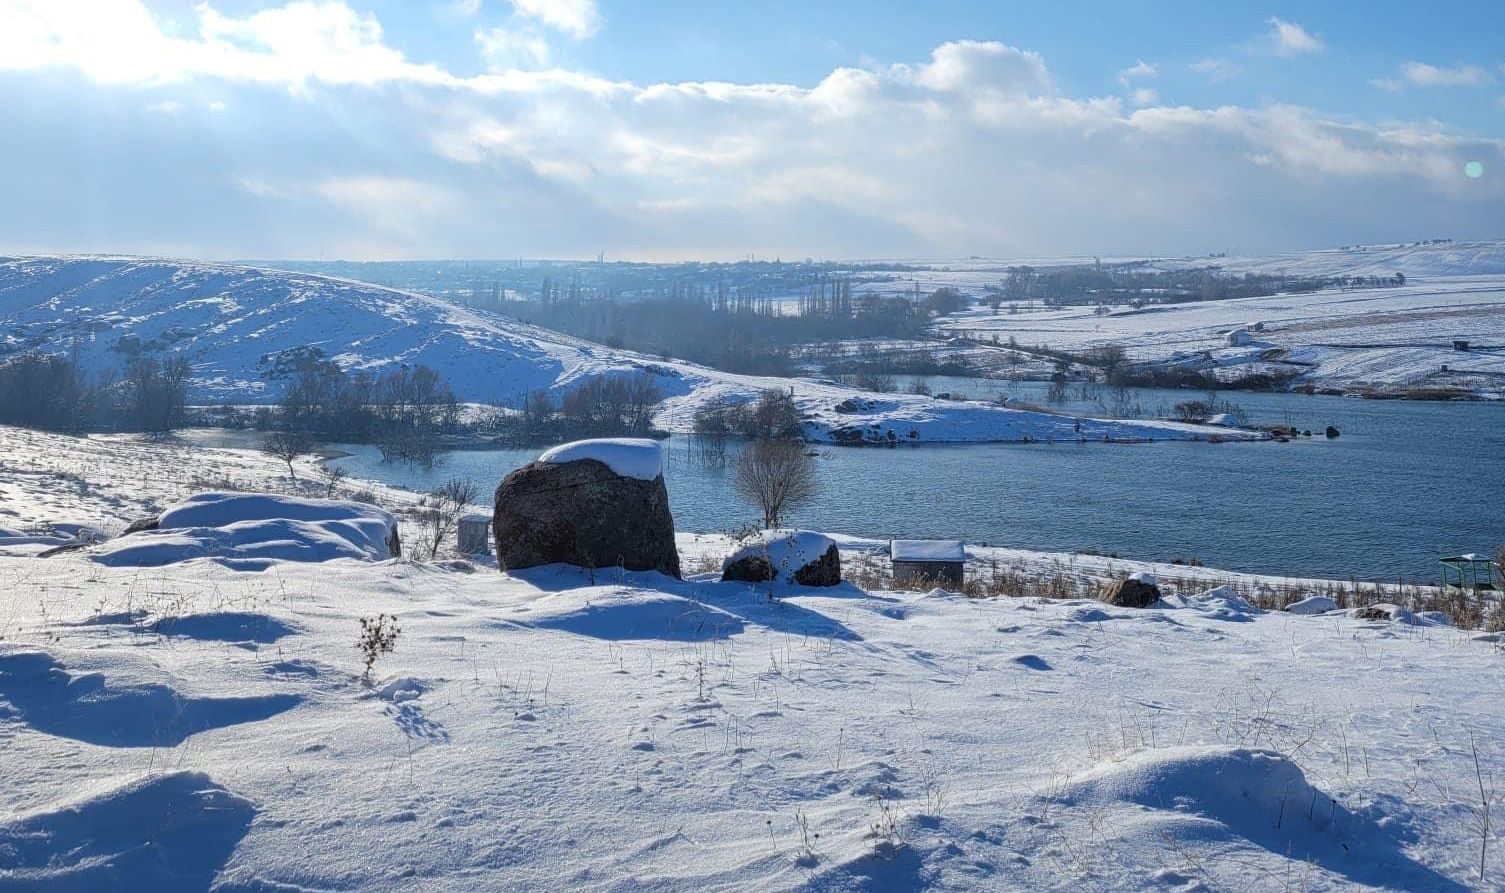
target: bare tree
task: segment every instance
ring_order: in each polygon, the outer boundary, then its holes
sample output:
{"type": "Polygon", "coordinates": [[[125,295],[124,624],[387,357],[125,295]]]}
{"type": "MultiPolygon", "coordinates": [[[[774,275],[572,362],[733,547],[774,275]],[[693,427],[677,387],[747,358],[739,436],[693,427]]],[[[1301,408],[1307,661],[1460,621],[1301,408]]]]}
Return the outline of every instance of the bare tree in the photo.
{"type": "Polygon", "coordinates": [[[325,463],[317,465],[317,474],[326,487],[326,498],[333,498],[338,488],[349,478],[349,472],[344,468],[325,463]]]}
{"type": "Polygon", "coordinates": [[[784,512],[812,499],[819,489],[814,460],[803,444],[795,441],[763,439],[753,442],[739,456],[735,466],[734,486],[743,497],[758,505],[763,514],[763,522],[766,528],[778,527],[784,512]]]}
{"type": "Polygon", "coordinates": [[[297,480],[294,468],[294,460],[301,456],[312,453],[317,444],[313,435],[305,431],[287,430],[279,430],[268,433],[263,441],[262,452],[286,463],[289,469],[290,478],[297,480]]]}
{"type": "Polygon", "coordinates": [[[445,541],[455,533],[460,517],[468,506],[474,503],[480,491],[474,480],[455,478],[449,480],[426,496],[418,513],[419,529],[418,541],[420,549],[427,552],[429,560],[433,560],[445,541]]]}

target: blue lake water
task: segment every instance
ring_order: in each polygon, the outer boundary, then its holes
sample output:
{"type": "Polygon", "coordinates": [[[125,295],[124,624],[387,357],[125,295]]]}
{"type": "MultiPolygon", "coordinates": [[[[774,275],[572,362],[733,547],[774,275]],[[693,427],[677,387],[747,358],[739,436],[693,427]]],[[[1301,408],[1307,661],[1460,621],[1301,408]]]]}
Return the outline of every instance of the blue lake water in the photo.
{"type": "MultiPolygon", "coordinates": [[[[1203,443],[979,445],[825,449],[819,463],[823,485],[820,497],[785,520],[800,526],[874,537],[954,537],[977,543],[1056,551],[1089,550],[1142,559],[1199,559],[1209,565],[1239,570],[1358,579],[1436,579],[1442,554],[1494,550],[1505,541],[1505,404],[1387,401],[1281,394],[1228,393],[1250,422],[1278,422],[1314,430],[1315,437],[1286,443],[1214,444],[1203,443]],[[1343,432],[1335,441],[1321,437],[1329,423],[1343,432]]],[[[665,474],[676,524],[680,530],[714,531],[734,528],[758,516],[732,489],[729,472],[691,461],[689,439],[673,438],[665,474]]],[[[425,490],[451,477],[474,477],[488,493],[505,473],[536,457],[538,450],[457,450],[433,470],[382,462],[375,448],[358,446],[337,462],[354,475],[425,490]]],[[[933,390],[988,397],[1000,390],[1044,403],[1043,385],[929,378],[933,390]]],[[[1199,395],[1195,392],[1143,390],[1131,395],[1148,415],[1199,395]]],[[[1066,410],[1094,414],[1110,394],[1083,395],[1074,384],[1066,410]]]]}

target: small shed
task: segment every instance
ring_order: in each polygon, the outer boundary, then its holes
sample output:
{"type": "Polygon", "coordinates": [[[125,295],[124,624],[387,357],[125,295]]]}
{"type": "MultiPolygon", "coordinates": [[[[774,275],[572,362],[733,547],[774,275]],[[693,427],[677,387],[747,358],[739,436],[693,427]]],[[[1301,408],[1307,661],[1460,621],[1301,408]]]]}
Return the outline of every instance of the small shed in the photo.
{"type": "Polygon", "coordinates": [[[1253,336],[1249,330],[1244,328],[1238,328],[1225,333],[1224,336],[1226,344],[1233,347],[1244,346],[1250,345],[1254,340],[1253,336]]]}
{"type": "Polygon", "coordinates": [[[478,513],[467,513],[459,519],[457,530],[457,539],[458,551],[465,555],[489,555],[489,540],[492,520],[490,516],[478,513]]]}
{"type": "Polygon", "coordinates": [[[1454,339],[1452,343],[1454,351],[1466,352],[1470,351],[1470,342],[1465,339],[1454,339]]]}
{"type": "Polygon", "coordinates": [[[938,585],[959,589],[963,585],[966,558],[964,544],[956,540],[891,540],[890,553],[892,567],[893,583],[896,587],[938,585]]]}
{"type": "Polygon", "coordinates": [[[1474,553],[1445,557],[1440,560],[1444,568],[1444,587],[1479,592],[1488,592],[1497,591],[1498,587],[1494,579],[1494,563],[1490,558],[1474,553]]]}

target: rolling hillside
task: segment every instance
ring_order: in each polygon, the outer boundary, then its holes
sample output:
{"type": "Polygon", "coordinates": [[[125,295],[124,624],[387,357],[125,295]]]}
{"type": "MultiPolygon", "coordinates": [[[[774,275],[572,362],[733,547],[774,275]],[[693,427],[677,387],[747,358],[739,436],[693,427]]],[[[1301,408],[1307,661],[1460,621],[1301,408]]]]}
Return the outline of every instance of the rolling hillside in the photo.
{"type": "Polygon", "coordinates": [[[823,382],[733,375],[682,362],[661,360],[585,342],[426,295],[341,279],[231,265],[121,257],[32,257],[0,259],[0,355],[31,349],[76,354],[89,369],[120,368],[132,354],[186,354],[193,365],[191,402],[272,403],[279,387],[264,376],[265,364],[280,352],[314,345],[349,369],[383,370],[403,364],[425,364],[440,371],[463,400],[513,407],[531,390],[565,391],[589,377],[645,371],[656,376],[665,398],[657,420],[663,428],[688,430],[698,405],[719,395],[748,399],[767,388],[790,389],[810,420],[809,437],[826,440],[836,430],[860,431],[869,439],[914,442],[1141,439],[1199,439],[1229,431],[1173,423],[1083,419],[910,395],[875,395],[823,382]]]}

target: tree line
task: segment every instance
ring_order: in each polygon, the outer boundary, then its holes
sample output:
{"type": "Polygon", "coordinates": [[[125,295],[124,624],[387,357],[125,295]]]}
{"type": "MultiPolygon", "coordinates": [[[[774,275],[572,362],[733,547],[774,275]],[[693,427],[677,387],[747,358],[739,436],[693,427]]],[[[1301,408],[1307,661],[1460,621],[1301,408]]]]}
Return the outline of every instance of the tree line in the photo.
{"type": "MultiPolygon", "coordinates": [[[[748,300],[729,290],[686,286],[669,293],[629,300],[572,290],[561,292],[548,283],[540,300],[507,304],[506,312],[538,325],[605,344],[659,356],[675,357],[736,373],[788,376],[796,371],[791,349],[801,345],[847,339],[920,337],[929,322],[932,301],[918,302],[904,297],[869,294],[853,296],[845,279],[815,282],[790,312],[763,296],[748,300]]],[[[963,303],[959,295],[940,299],[941,306],[950,307],[963,303]]]]}
{"type": "Polygon", "coordinates": [[[25,427],[72,433],[94,430],[125,430],[161,434],[181,426],[186,415],[187,382],[192,367],[185,356],[172,356],[162,359],[146,356],[132,357],[123,367],[92,374],[73,357],[32,351],[13,355],[0,362],[0,423],[25,427]]]}
{"type": "Polygon", "coordinates": [[[1004,303],[1035,299],[1049,306],[1093,304],[1157,304],[1270,296],[1279,293],[1308,293],[1330,288],[1379,288],[1405,285],[1404,274],[1389,276],[1299,276],[1248,272],[1241,275],[1225,274],[1213,268],[1178,270],[1141,269],[1143,261],[1125,265],[1094,265],[1039,269],[1024,264],[1007,268],[1001,289],[995,291],[990,301],[995,309],[1004,303]]]}

